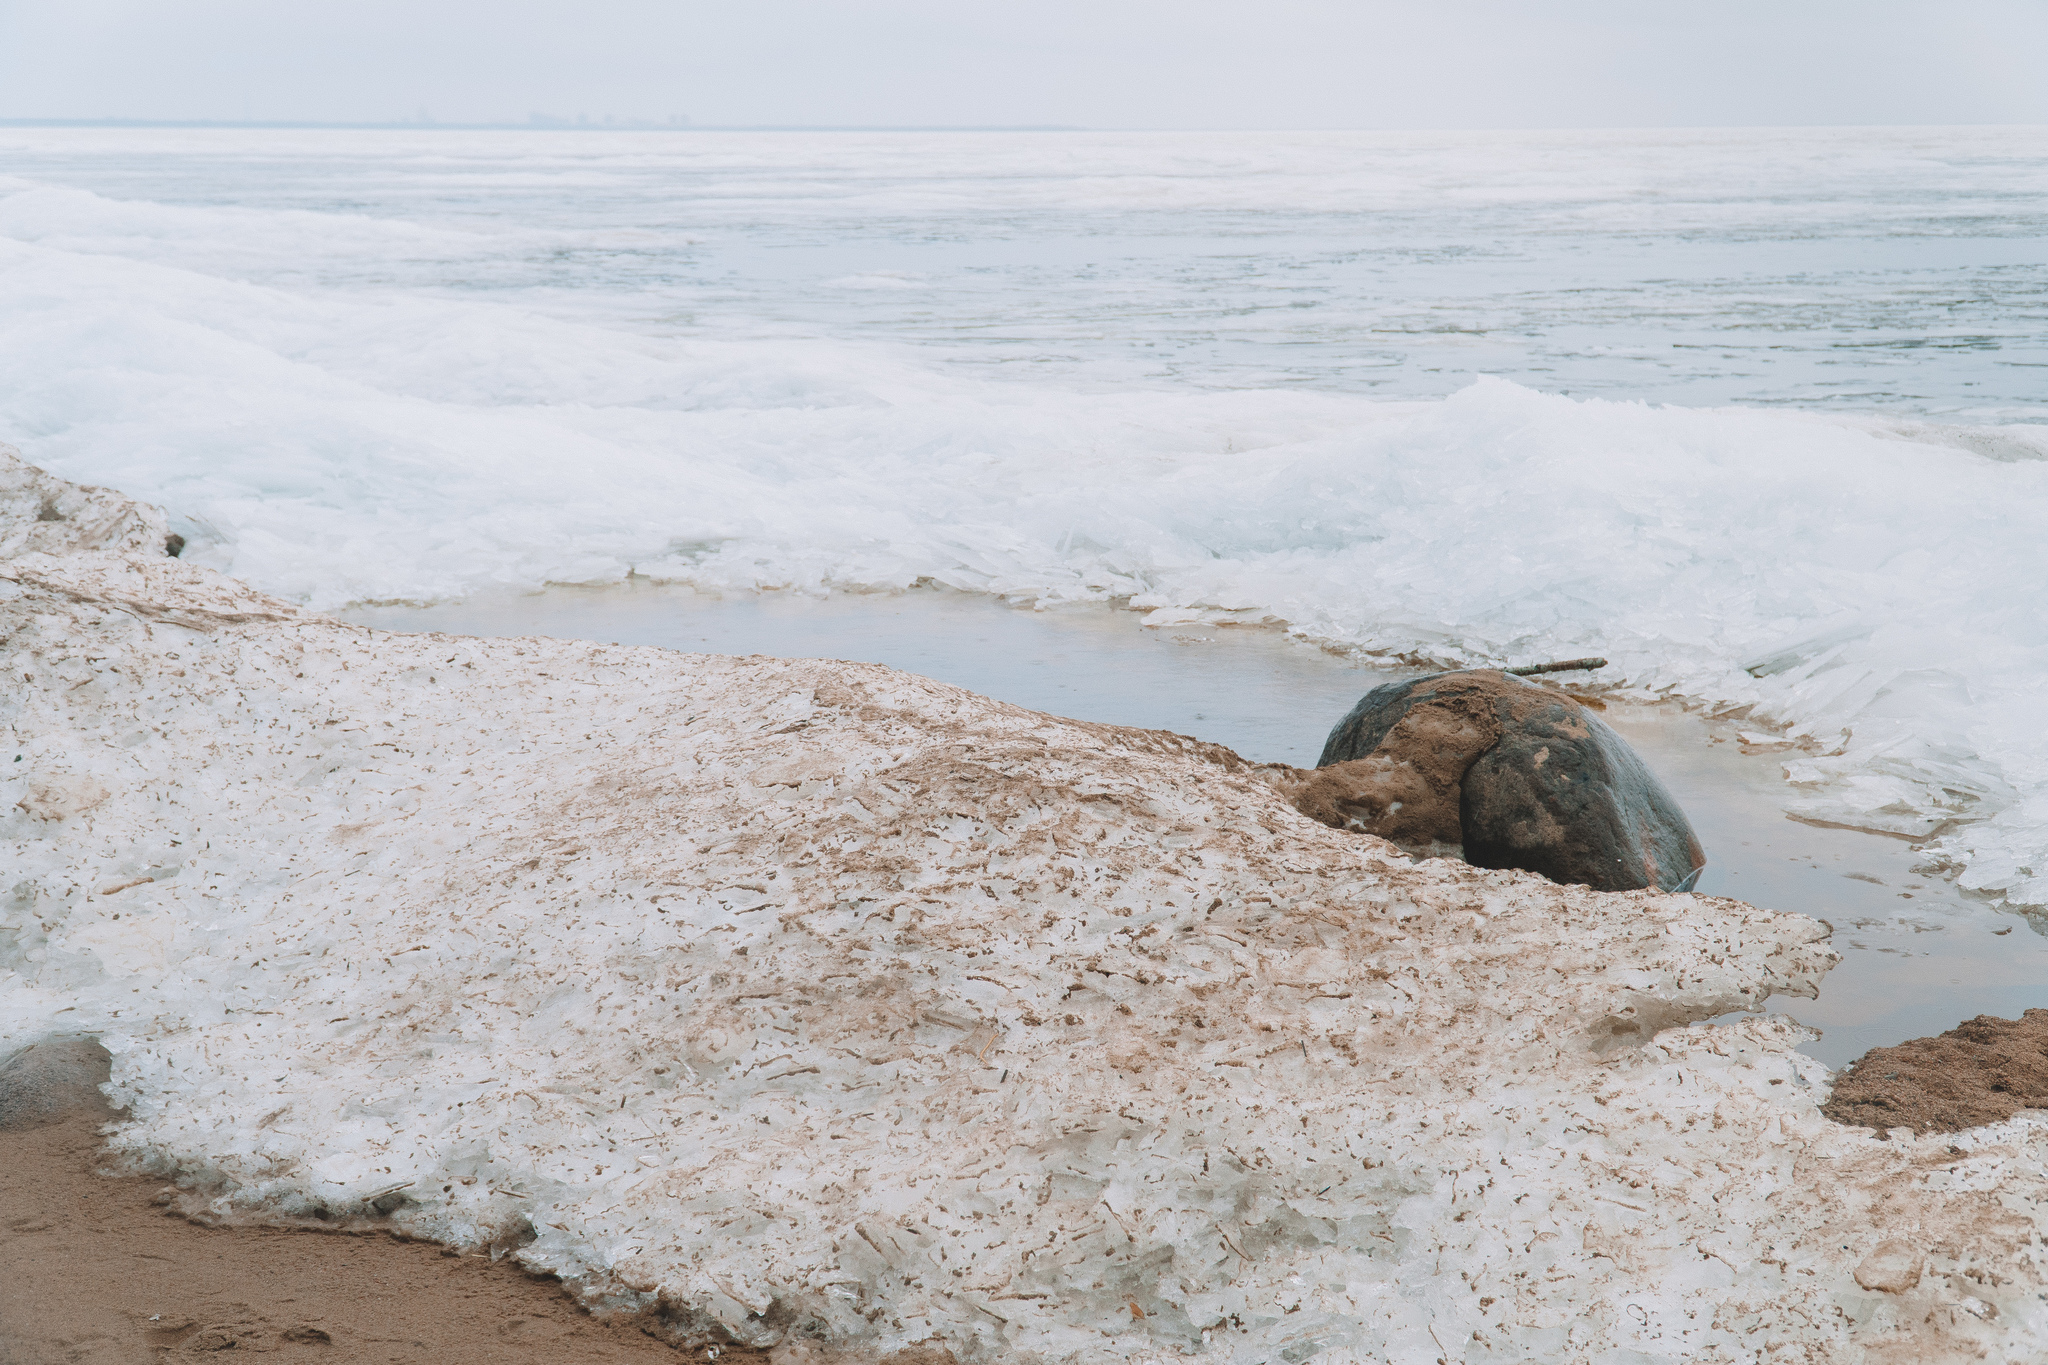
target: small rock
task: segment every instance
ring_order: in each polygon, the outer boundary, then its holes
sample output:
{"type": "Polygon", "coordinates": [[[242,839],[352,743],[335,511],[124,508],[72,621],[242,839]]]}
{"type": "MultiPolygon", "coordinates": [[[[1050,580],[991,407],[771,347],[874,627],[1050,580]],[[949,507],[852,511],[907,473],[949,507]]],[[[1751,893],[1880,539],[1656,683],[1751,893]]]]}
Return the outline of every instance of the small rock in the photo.
{"type": "Polygon", "coordinates": [[[93,1038],[47,1038],[25,1047],[0,1063],[0,1132],[19,1131],[54,1123],[79,1112],[107,1115],[113,1113],[99,1088],[109,1077],[110,1056],[93,1038]]]}
{"type": "Polygon", "coordinates": [[[1904,1241],[1888,1240],[1881,1243],[1857,1265],[1853,1273],[1855,1282],[1866,1290],[1895,1294],[1905,1293],[1918,1285],[1922,1275],[1922,1257],[1916,1248],[1904,1241]]]}

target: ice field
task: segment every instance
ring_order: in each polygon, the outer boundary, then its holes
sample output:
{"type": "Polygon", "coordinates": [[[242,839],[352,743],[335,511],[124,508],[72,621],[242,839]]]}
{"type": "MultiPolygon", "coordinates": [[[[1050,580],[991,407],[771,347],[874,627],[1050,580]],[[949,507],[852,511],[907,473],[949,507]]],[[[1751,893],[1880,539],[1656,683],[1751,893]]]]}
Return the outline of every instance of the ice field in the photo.
{"type": "Polygon", "coordinates": [[[1276,620],[1317,641],[1456,663],[1604,652],[1638,690],[1687,696],[1811,743],[1790,798],[1803,814],[1920,837],[1936,831],[1965,885],[2031,906],[2048,902],[2048,739],[2038,719],[2048,635],[2031,586],[2048,580],[2048,445],[2040,377],[2048,360],[2048,133],[2019,129],[1412,135],[883,135],[14,131],[0,132],[0,435],[52,470],[163,503],[206,563],[313,606],[446,599],[478,589],[651,576],[722,588],[895,588],[922,580],[1029,601],[1112,599],[1147,611],[1276,620]]]}

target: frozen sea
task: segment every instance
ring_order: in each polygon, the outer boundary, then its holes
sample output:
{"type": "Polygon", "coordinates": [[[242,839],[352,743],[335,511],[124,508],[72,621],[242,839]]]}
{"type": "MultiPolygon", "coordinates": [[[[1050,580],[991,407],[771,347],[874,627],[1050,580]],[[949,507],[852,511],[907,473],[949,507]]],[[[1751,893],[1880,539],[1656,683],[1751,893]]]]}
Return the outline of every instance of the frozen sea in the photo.
{"type": "Polygon", "coordinates": [[[1265,623],[1366,658],[1473,664],[1603,653],[1634,698],[1677,698],[1783,751],[1786,803],[1802,816],[1918,842],[1970,892],[2021,907],[2048,906],[2048,611],[2048,128],[1439,134],[751,133],[0,129],[0,437],[55,471],[164,503],[202,561],[323,609],[447,601],[550,584],[661,580],[711,593],[892,591],[934,585],[1036,606],[1110,601],[1158,626],[1265,623]]]}

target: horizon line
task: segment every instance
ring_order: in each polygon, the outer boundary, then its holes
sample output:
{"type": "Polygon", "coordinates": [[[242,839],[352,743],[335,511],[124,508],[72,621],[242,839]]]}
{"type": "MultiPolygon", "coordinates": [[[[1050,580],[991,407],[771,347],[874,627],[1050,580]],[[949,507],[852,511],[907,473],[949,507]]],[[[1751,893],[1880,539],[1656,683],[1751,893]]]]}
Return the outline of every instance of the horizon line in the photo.
{"type": "Polygon", "coordinates": [[[1408,133],[1656,131],[2009,128],[2048,128],[2048,122],[1996,121],[1945,123],[1727,123],[1546,125],[1542,126],[1400,127],[1366,126],[1140,126],[1118,127],[1066,124],[705,124],[687,121],[578,122],[547,115],[534,115],[526,121],[369,121],[0,117],[0,128],[246,129],[257,130],[612,132],[1050,133],[1055,132],[1145,133],[1332,132],[1408,133]]]}
{"type": "Polygon", "coordinates": [[[1108,131],[1081,125],[1053,124],[723,124],[643,120],[608,122],[580,122],[551,116],[523,121],[366,121],[155,119],[113,118],[0,118],[0,127],[231,128],[278,129],[605,132],[638,131],[691,132],[727,131],[970,132],[1051,132],[1108,131]]]}

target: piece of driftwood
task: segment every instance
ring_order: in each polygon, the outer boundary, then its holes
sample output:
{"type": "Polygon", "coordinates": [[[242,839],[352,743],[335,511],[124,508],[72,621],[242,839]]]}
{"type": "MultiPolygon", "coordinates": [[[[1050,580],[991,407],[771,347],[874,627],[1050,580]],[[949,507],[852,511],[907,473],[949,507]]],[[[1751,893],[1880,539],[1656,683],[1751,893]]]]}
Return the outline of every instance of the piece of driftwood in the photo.
{"type": "Polygon", "coordinates": [[[1570,671],[1595,670],[1606,666],[1608,662],[1605,658],[1587,657],[1569,660],[1507,668],[1500,670],[1511,675],[1526,676],[1570,671]]]}

